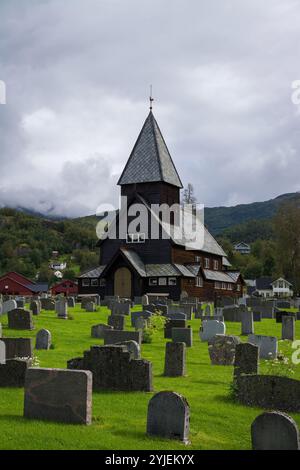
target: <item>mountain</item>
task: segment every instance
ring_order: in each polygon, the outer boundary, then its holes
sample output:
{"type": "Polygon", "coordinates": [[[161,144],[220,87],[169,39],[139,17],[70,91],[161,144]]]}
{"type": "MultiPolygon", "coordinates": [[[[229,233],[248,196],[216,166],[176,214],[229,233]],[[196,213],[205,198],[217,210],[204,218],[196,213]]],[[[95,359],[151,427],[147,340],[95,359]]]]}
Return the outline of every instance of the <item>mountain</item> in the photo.
{"type": "Polygon", "coordinates": [[[300,192],[290,193],[282,195],[270,200],[262,202],[256,202],[248,204],[244,204],[231,207],[222,207],[205,208],[205,224],[214,236],[220,236],[225,230],[254,220],[257,221],[268,221],[274,216],[278,209],[283,203],[296,201],[300,203],[300,192]]]}

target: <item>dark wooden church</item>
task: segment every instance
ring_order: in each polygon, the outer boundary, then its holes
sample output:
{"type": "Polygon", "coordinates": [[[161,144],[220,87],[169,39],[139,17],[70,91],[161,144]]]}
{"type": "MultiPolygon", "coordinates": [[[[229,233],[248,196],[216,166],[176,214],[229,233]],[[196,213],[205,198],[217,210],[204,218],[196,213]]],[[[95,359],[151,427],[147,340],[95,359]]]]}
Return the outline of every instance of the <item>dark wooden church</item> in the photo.
{"type": "MultiPolygon", "coordinates": [[[[145,294],[168,294],[171,299],[178,300],[184,291],[191,297],[196,297],[203,300],[213,300],[226,294],[234,297],[241,296],[244,282],[239,272],[232,271],[225,252],[205,227],[204,230],[204,242],[199,249],[187,249],[185,245],[172,237],[168,238],[161,236],[155,240],[141,232],[129,233],[128,227],[131,221],[129,217],[126,233],[116,239],[107,238],[99,241],[100,255],[99,266],[81,275],[78,284],[79,294],[98,294],[102,297],[116,295],[127,298],[139,297],[145,294]]],[[[123,213],[134,204],[144,204],[151,221],[151,205],[156,204],[166,204],[170,206],[180,203],[180,192],[182,184],[162,134],[151,110],[145,122],[118,183],[121,188],[121,196],[127,196],[127,208],[121,207],[112,223],[118,228],[123,213]]]]}

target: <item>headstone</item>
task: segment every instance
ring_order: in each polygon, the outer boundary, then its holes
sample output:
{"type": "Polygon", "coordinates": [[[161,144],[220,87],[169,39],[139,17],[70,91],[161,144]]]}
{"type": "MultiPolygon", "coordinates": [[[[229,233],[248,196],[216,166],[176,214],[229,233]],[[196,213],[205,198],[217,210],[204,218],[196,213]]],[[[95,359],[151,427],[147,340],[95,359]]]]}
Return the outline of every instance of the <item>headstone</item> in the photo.
{"type": "Polygon", "coordinates": [[[202,342],[206,342],[213,338],[215,336],[219,334],[220,335],[225,335],[226,331],[226,327],[225,323],[217,321],[203,321],[201,327],[199,331],[199,335],[202,342]]]}
{"type": "Polygon", "coordinates": [[[94,338],[103,339],[104,337],[104,330],[112,330],[113,328],[112,326],[104,324],[100,324],[92,326],[91,331],[91,337],[94,338]]]}
{"type": "Polygon", "coordinates": [[[25,298],[23,297],[21,298],[17,298],[16,300],[17,304],[17,308],[19,308],[24,309],[25,307],[25,298]]]}
{"type": "Polygon", "coordinates": [[[277,357],[278,349],[278,342],[276,337],[267,336],[261,335],[249,335],[248,340],[248,342],[255,345],[259,347],[259,355],[260,359],[264,359],[269,360],[275,359],[277,357]]]}
{"type": "Polygon", "coordinates": [[[121,303],[114,303],[112,306],[112,310],[111,308],[112,315],[129,315],[130,313],[130,304],[128,303],[123,303],[119,302],[121,303]]]}
{"type": "Polygon", "coordinates": [[[142,298],[142,302],[141,302],[143,306],[145,306],[149,305],[149,299],[147,295],[143,295],[142,298]]]}
{"type": "Polygon", "coordinates": [[[282,321],[282,340],[286,340],[295,341],[295,318],[290,316],[283,316],[282,321]]]}
{"type": "Polygon", "coordinates": [[[148,320],[153,314],[152,312],[142,311],[137,311],[135,312],[131,312],[131,326],[135,328],[136,326],[136,322],[139,317],[140,319],[140,317],[148,320]]]}
{"type": "Polygon", "coordinates": [[[276,411],[269,412],[264,412],[256,418],[252,424],[251,428],[252,450],[300,450],[300,440],[298,427],[295,421],[289,416],[284,413],[276,411]]]}
{"type": "Polygon", "coordinates": [[[31,312],[26,310],[20,309],[15,309],[13,310],[8,312],[8,326],[10,329],[23,330],[33,330],[34,328],[32,316],[31,312]]]}
{"type": "Polygon", "coordinates": [[[74,308],[76,306],[76,302],[74,297],[68,297],[67,299],[67,303],[69,308],[74,308]]]}
{"type": "Polygon", "coordinates": [[[91,424],[92,418],[92,373],[88,371],[82,371],[55,369],[29,368],[27,372],[25,382],[24,416],[25,418],[73,424],[91,424]]]}
{"type": "Polygon", "coordinates": [[[0,338],[2,338],[2,325],[0,322],[0,338]]]}
{"type": "Polygon", "coordinates": [[[32,301],[30,305],[30,309],[33,315],[35,316],[39,315],[41,310],[40,307],[40,303],[37,301],[32,301]]]}
{"type": "Polygon", "coordinates": [[[67,301],[64,297],[62,298],[61,298],[55,302],[55,310],[59,319],[65,319],[65,321],[68,317],[68,306],[67,301]]]}
{"type": "Polygon", "coordinates": [[[5,343],[6,349],[6,359],[25,358],[32,358],[33,356],[32,338],[2,338],[1,340],[5,343]]]}
{"type": "Polygon", "coordinates": [[[112,315],[108,317],[108,325],[112,327],[116,330],[124,330],[125,328],[125,316],[121,315],[112,315]]]}
{"type": "Polygon", "coordinates": [[[88,302],[85,304],[85,308],[86,312],[95,312],[96,310],[96,306],[94,302],[88,302]]]}
{"type": "Polygon", "coordinates": [[[93,388],[95,391],[102,390],[130,391],[143,391],[147,392],[152,391],[152,363],[143,359],[137,360],[132,359],[132,353],[128,351],[127,346],[119,345],[109,345],[107,346],[95,346],[91,347],[90,351],[85,351],[83,358],[76,358],[68,361],[68,369],[77,369],[90,370],[93,374],[93,388]]]}
{"type": "Polygon", "coordinates": [[[287,309],[291,308],[291,303],[288,301],[280,301],[280,300],[276,302],[276,307],[280,309],[287,309]]]}
{"type": "Polygon", "coordinates": [[[147,434],[151,436],[158,436],[162,438],[182,440],[184,443],[188,443],[189,435],[189,424],[190,414],[189,405],[186,399],[181,395],[177,393],[168,391],[163,391],[154,395],[151,399],[148,406],[147,425],[147,434]]]}
{"type": "Polygon", "coordinates": [[[230,307],[228,308],[223,308],[223,314],[225,322],[241,322],[241,319],[242,311],[240,308],[236,307],[230,307]]]}
{"type": "Polygon", "coordinates": [[[253,307],[253,312],[256,313],[256,312],[261,313],[261,318],[266,319],[273,319],[274,317],[274,307],[272,303],[270,302],[268,302],[258,307],[253,307]]]}
{"type": "Polygon", "coordinates": [[[16,310],[17,308],[17,302],[14,300],[6,300],[8,301],[4,301],[2,307],[2,314],[5,314],[13,310],[16,310]]]}
{"type": "Polygon", "coordinates": [[[6,362],[6,347],[5,342],[4,342],[0,340],[0,364],[5,364],[6,362]]]}
{"type": "Polygon", "coordinates": [[[259,360],[259,350],[258,346],[248,343],[241,343],[236,345],[235,351],[234,372],[234,376],[238,377],[241,375],[258,374],[259,360]]]}
{"type": "Polygon", "coordinates": [[[136,341],[140,346],[142,339],[142,335],[140,331],[134,331],[110,330],[105,330],[104,333],[104,345],[114,345],[114,344],[126,341],[132,341],[130,340],[136,341]]]}
{"type": "Polygon", "coordinates": [[[31,359],[7,359],[4,365],[0,363],[0,388],[11,387],[16,387],[20,388],[24,387],[26,373],[29,367],[31,367],[32,361],[31,359]]]}
{"type": "Polygon", "coordinates": [[[186,344],[183,342],[166,342],[165,362],[164,375],[168,377],[172,377],[185,376],[186,374],[186,344]]]}
{"type": "Polygon", "coordinates": [[[182,342],[186,344],[186,347],[192,347],[193,341],[193,333],[192,329],[190,327],[186,328],[172,328],[172,341],[176,343],[180,343],[182,342]]]}
{"type": "Polygon", "coordinates": [[[262,316],[261,312],[256,311],[256,313],[254,310],[253,315],[253,321],[256,322],[261,322],[262,316]]]}
{"type": "Polygon", "coordinates": [[[282,321],[283,317],[287,316],[288,317],[292,317],[296,319],[296,313],[292,312],[289,312],[276,310],[275,313],[276,319],[276,323],[282,323],[282,321]]]}
{"type": "Polygon", "coordinates": [[[133,359],[141,359],[141,349],[139,345],[136,341],[123,341],[125,342],[117,343],[117,345],[120,345],[125,346],[127,352],[128,351],[130,354],[130,358],[133,359]]]}
{"type": "Polygon", "coordinates": [[[55,309],[55,301],[53,299],[47,298],[42,298],[41,301],[41,305],[42,309],[46,310],[47,311],[54,311],[55,309]]]}
{"type": "Polygon", "coordinates": [[[147,320],[142,317],[141,317],[137,318],[137,319],[135,323],[135,326],[136,330],[142,330],[142,331],[147,328],[148,323],[147,320]]]}
{"type": "Polygon", "coordinates": [[[243,312],[241,316],[241,334],[244,335],[254,334],[254,330],[253,313],[249,311],[250,312],[243,312]]]}
{"type": "Polygon", "coordinates": [[[172,329],[175,328],[186,328],[187,326],[187,322],[184,320],[175,320],[167,319],[167,321],[165,325],[164,334],[164,338],[168,339],[172,339],[172,329]]]}
{"type": "Polygon", "coordinates": [[[208,345],[209,354],[212,365],[225,366],[233,365],[235,357],[235,350],[241,339],[235,336],[217,335],[209,340],[208,345]]]}
{"type": "Polygon", "coordinates": [[[49,350],[51,346],[51,335],[50,331],[45,329],[41,329],[37,334],[36,339],[36,350],[49,350]]]}
{"type": "Polygon", "coordinates": [[[169,311],[167,318],[171,320],[187,320],[187,315],[185,313],[179,312],[175,312],[169,311]]]}

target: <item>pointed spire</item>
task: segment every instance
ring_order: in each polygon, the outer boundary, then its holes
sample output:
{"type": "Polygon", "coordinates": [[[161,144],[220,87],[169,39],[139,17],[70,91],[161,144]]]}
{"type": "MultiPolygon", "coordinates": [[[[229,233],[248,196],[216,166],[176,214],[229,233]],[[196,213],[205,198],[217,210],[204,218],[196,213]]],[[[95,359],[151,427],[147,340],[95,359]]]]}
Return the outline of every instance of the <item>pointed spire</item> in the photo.
{"type": "Polygon", "coordinates": [[[158,125],[151,110],[145,122],[117,185],[121,185],[150,182],[165,182],[177,187],[182,188],[182,184],[168,149],[158,125]]]}

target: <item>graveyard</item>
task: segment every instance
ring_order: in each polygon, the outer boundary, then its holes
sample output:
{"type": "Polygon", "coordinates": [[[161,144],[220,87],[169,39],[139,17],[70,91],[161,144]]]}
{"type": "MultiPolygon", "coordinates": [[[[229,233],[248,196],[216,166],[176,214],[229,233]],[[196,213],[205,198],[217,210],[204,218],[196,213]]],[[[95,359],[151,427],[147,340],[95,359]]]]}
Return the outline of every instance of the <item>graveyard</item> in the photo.
{"type": "MultiPolygon", "coordinates": [[[[90,425],[84,426],[23,418],[24,394],[24,387],[17,388],[13,387],[1,388],[0,399],[0,449],[81,449],[124,450],[128,449],[167,450],[200,450],[251,449],[251,426],[255,419],[264,411],[261,407],[246,406],[239,403],[232,397],[233,366],[211,365],[208,343],[200,341],[199,330],[202,320],[194,317],[187,321],[192,330],[192,346],[186,348],[186,375],[179,377],[164,377],[164,367],[166,344],[172,341],[164,337],[164,331],[156,331],[151,343],[141,343],[141,357],[152,364],[153,381],[151,391],[131,391],[93,390],[91,420],[90,425]],[[164,391],[172,391],[184,396],[190,406],[190,430],[187,444],[175,439],[167,439],[146,434],[148,404],[155,394],[164,391]]],[[[96,306],[94,310],[82,309],[80,304],[76,303],[75,307],[68,307],[68,319],[62,320],[54,310],[41,310],[40,314],[33,316],[33,329],[23,330],[9,328],[7,314],[1,315],[2,333],[3,338],[32,338],[34,350],[33,368],[45,368],[66,369],[68,361],[83,356],[84,351],[89,351],[91,347],[103,345],[105,340],[91,337],[91,327],[100,324],[107,325],[111,311],[105,306],[96,306]],[[49,350],[35,349],[36,333],[42,329],[51,332],[51,345],[49,350]]],[[[282,324],[272,319],[263,319],[254,323],[255,335],[266,335],[278,338],[278,352],[290,357],[292,353],[291,341],[281,341],[282,324]]],[[[247,340],[247,336],[241,336],[241,322],[226,321],[226,335],[234,335],[239,337],[243,343],[247,340]]],[[[260,374],[277,374],[274,370],[277,366],[271,361],[260,360],[259,369],[260,374]]],[[[130,315],[124,315],[126,332],[136,332],[132,325],[130,315]]],[[[294,366],[290,377],[300,380],[300,366],[294,366]]],[[[300,425],[300,413],[292,413],[288,414],[300,425]]],[[[296,321],[296,338],[300,338],[300,322],[296,321]]],[[[135,305],[131,310],[131,314],[142,310],[141,305],[135,305]]],[[[292,313],[298,310],[291,308],[284,310],[292,313]]]]}

